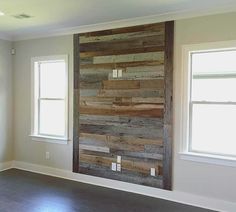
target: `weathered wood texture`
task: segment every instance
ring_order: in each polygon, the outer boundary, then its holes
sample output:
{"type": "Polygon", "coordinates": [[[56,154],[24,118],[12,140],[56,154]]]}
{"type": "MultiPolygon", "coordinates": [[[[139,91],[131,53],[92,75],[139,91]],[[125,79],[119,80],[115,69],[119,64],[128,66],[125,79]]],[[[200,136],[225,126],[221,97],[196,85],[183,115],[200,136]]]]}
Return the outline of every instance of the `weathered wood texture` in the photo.
{"type": "Polygon", "coordinates": [[[79,68],[80,70],[79,59],[79,35],[74,35],[73,39],[74,51],[74,76],[73,74],[74,81],[73,85],[74,83],[73,108],[73,152],[73,172],[78,172],[79,170],[79,165],[78,167],[79,161],[79,117],[79,77],[80,73],[79,68]]]}
{"type": "MultiPolygon", "coordinates": [[[[166,79],[166,52],[167,48],[165,23],[158,23],[139,26],[78,34],[80,43],[76,43],[77,38],[75,35],[75,47],[79,52],[80,59],[79,64],[75,62],[76,65],[75,70],[80,70],[79,85],[79,92],[75,88],[75,94],[80,96],[80,105],[74,104],[75,112],[74,116],[78,115],[77,108],[79,111],[79,128],[76,129],[78,123],[75,122],[76,136],[80,130],[79,141],[79,152],[74,152],[74,156],[79,156],[79,162],[74,159],[80,173],[109,178],[161,188],[165,187],[163,176],[165,154],[167,146],[164,143],[164,114],[166,115],[165,109],[171,107],[164,104],[167,96],[165,89],[171,92],[166,86],[170,86],[166,79]],[[117,156],[121,156],[121,171],[111,171],[111,163],[117,163],[117,156]],[[122,69],[122,76],[118,77],[113,77],[113,69],[122,69]],[[151,176],[150,173],[151,168],[155,168],[156,176],[151,176]]],[[[75,51],[75,59],[78,60],[77,51],[75,51]]],[[[75,147],[74,151],[78,151],[77,141],[75,147]]]]}
{"type": "Polygon", "coordinates": [[[164,117],[164,129],[163,127],[164,135],[164,153],[163,164],[164,166],[163,177],[164,175],[163,182],[164,189],[171,190],[172,186],[172,121],[172,110],[173,83],[173,59],[174,37],[174,21],[170,21],[165,23],[165,75],[164,79],[165,83],[164,82],[165,88],[165,96],[164,117]]]}

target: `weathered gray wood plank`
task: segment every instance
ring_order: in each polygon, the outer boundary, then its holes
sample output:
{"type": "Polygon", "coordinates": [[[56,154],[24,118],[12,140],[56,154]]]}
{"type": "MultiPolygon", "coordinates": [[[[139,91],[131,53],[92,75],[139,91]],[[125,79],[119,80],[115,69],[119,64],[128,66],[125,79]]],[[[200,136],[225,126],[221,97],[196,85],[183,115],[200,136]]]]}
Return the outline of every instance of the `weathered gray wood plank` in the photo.
{"type": "Polygon", "coordinates": [[[174,21],[170,21],[165,23],[165,80],[165,100],[164,121],[164,138],[163,136],[164,142],[164,148],[163,169],[164,188],[168,190],[171,190],[172,186],[172,121],[172,112],[173,104],[172,100],[173,90],[173,59],[174,37],[174,21]]]}
{"type": "Polygon", "coordinates": [[[103,135],[119,136],[124,135],[131,135],[140,138],[154,139],[158,139],[163,137],[163,130],[162,128],[156,129],[144,127],[135,127],[137,128],[129,127],[125,127],[121,126],[117,127],[118,126],[99,125],[84,124],[80,124],[80,131],[84,133],[91,133],[103,135]]]}
{"type": "Polygon", "coordinates": [[[74,74],[73,72],[74,82],[73,101],[73,172],[78,172],[79,170],[79,67],[80,69],[79,60],[79,35],[75,35],[73,36],[74,54],[74,74]]]}

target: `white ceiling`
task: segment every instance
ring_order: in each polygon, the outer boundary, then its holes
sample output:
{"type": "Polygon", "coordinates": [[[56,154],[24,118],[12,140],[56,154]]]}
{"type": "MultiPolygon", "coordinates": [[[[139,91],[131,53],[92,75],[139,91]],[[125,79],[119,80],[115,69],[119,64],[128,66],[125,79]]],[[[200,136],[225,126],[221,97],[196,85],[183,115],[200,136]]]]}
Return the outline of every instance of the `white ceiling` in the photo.
{"type": "Polygon", "coordinates": [[[164,17],[159,20],[168,19],[176,19],[204,14],[210,14],[220,12],[236,11],[236,0],[0,0],[0,11],[4,12],[6,16],[0,16],[0,33],[3,38],[3,36],[15,39],[20,39],[44,36],[59,33],[66,33],[73,29],[74,32],[81,27],[116,21],[143,20],[149,20],[153,22],[158,22],[160,17],[164,17]],[[16,19],[14,15],[25,14],[32,16],[30,19],[16,19]]]}

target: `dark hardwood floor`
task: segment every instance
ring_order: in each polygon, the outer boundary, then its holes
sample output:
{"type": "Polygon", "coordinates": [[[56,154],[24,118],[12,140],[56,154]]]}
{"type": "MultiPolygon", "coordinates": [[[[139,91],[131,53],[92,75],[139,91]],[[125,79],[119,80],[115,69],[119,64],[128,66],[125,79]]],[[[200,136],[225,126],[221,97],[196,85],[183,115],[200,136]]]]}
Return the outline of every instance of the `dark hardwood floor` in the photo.
{"type": "Polygon", "coordinates": [[[85,212],[162,212],[204,212],[211,211],[203,209],[189,206],[168,201],[120,191],[76,182],[53,177],[33,173],[15,169],[0,172],[0,212],[72,212],[76,211],[85,212]]]}

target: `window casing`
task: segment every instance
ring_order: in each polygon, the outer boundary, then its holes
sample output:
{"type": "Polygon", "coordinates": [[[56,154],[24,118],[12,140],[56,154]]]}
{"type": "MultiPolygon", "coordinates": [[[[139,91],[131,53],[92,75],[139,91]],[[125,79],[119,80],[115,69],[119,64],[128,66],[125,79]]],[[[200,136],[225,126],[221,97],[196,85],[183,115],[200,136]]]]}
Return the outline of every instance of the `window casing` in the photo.
{"type": "Polygon", "coordinates": [[[182,135],[183,144],[181,150],[183,160],[184,159],[196,160],[202,162],[210,162],[228,165],[223,162],[215,160],[216,159],[228,160],[232,166],[231,162],[236,160],[236,134],[234,129],[236,125],[236,46],[236,42],[217,42],[219,43],[198,44],[186,46],[183,47],[183,84],[182,91],[183,95],[182,120],[182,124],[181,125],[183,130],[182,135]]]}
{"type": "Polygon", "coordinates": [[[42,141],[54,142],[59,143],[67,143],[68,139],[68,57],[65,55],[61,55],[57,56],[52,56],[44,57],[32,58],[32,103],[31,101],[32,106],[31,135],[33,140],[42,141]]]}

